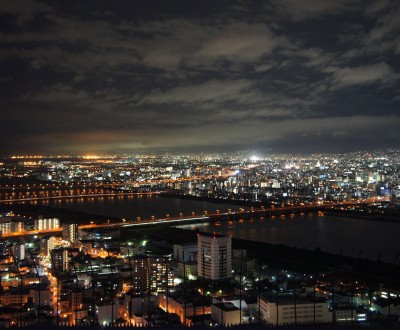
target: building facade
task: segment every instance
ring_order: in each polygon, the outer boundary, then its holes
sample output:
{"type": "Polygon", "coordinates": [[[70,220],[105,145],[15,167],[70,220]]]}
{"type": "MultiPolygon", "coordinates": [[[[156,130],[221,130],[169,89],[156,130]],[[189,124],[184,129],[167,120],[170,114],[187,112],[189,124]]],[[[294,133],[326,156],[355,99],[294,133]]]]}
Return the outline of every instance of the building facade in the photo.
{"type": "Polygon", "coordinates": [[[67,224],[67,223],[62,225],[62,236],[63,240],[65,240],[69,242],[74,243],[78,242],[78,225],[74,223],[72,224],[67,224]]]}
{"type": "Polygon", "coordinates": [[[285,325],[304,324],[323,323],[328,323],[332,322],[332,312],[329,311],[328,302],[324,300],[318,300],[314,302],[310,299],[298,296],[295,300],[293,296],[270,297],[260,296],[260,311],[261,319],[266,323],[272,325],[285,325]]]}
{"type": "Polygon", "coordinates": [[[198,276],[214,280],[218,280],[228,278],[231,276],[232,270],[232,246],[231,237],[227,237],[214,234],[203,233],[198,235],[198,276]]]}
{"type": "Polygon", "coordinates": [[[50,230],[59,228],[60,225],[59,220],[58,218],[48,218],[46,219],[42,217],[38,217],[40,218],[34,220],[34,230],[50,230]]]}

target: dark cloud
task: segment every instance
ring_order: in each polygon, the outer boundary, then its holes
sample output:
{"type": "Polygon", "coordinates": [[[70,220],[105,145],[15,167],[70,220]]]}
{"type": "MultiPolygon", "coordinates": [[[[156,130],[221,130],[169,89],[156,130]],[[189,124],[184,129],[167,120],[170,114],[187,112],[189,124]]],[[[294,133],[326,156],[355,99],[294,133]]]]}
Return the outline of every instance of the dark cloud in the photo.
{"type": "Polygon", "coordinates": [[[400,64],[400,5],[395,1],[312,0],[224,1],[173,1],[168,3],[161,1],[116,2],[100,1],[90,4],[32,0],[17,1],[5,0],[0,3],[1,41],[0,63],[3,75],[0,80],[2,115],[0,134],[0,153],[97,152],[179,149],[184,150],[210,150],[252,147],[272,148],[276,152],[344,151],[377,147],[398,147],[399,136],[400,64]]]}

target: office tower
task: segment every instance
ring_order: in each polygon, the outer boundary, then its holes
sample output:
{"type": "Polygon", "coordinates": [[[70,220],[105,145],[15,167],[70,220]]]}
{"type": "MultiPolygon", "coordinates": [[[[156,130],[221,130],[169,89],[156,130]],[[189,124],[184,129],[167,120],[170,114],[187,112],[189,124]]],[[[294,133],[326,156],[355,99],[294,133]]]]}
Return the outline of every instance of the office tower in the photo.
{"type": "Polygon", "coordinates": [[[218,280],[231,277],[232,269],[232,248],[231,237],[227,237],[214,234],[202,233],[198,235],[198,276],[214,280],[218,280]]]}

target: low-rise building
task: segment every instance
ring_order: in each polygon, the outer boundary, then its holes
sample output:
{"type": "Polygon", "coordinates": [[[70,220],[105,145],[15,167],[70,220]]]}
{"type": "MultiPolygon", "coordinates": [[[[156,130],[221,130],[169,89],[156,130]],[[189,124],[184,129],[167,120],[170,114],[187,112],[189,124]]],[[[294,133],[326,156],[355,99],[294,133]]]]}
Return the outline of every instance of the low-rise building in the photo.
{"type": "Polygon", "coordinates": [[[240,309],[236,307],[233,303],[229,302],[224,302],[220,303],[216,303],[211,305],[211,317],[218,325],[227,326],[236,325],[241,323],[240,319],[241,315],[240,309]]]}
{"type": "Polygon", "coordinates": [[[381,298],[374,300],[372,303],[372,309],[377,311],[382,314],[386,316],[391,315],[400,315],[400,298],[381,298]]]}
{"type": "Polygon", "coordinates": [[[132,315],[140,316],[140,315],[153,313],[159,305],[159,296],[143,292],[128,292],[125,296],[124,300],[126,308],[132,315]]]}
{"type": "Polygon", "coordinates": [[[295,300],[293,296],[284,296],[276,297],[260,296],[260,309],[261,319],[268,324],[275,325],[307,324],[318,323],[328,323],[332,322],[332,314],[329,310],[328,306],[328,302],[322,299],[314,301],[310,299],[298,296],[295,300]]]}
{"type": "Polygon", "coordinates": [[[173,313],[178,315],[182,324],[187,325],[191,324],[189,318],[193,316],[205,315],[206,314],[211,314],[211,305],[203,299],[203,301],[199,300],[199,303],[194,303],[186,299],[182,296],[177,296],[173,297],[168,295],[168,301],[165,293],[160,296],[160,307],[167,311],[169,313],[173,313]]]}

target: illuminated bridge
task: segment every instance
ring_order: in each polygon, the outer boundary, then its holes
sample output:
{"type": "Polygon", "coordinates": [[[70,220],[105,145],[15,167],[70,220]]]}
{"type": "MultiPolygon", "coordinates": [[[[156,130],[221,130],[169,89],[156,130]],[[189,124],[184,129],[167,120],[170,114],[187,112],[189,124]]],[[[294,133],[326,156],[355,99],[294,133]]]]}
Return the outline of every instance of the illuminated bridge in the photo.
{"type": "MultiPolygon", "coordinates": [[[[140,219],[139,217],[135,220],[129,220],[123,219],[119,222],[112,222],[108,221],[100,224],[92,223],[84,225],[80,225],[79,229],[115,228],[150,225],[156,225],[161,223],[166,224],[174,224],[195,223],[213,221],[235,220],[256,218],[265,217],[272,218],[277,216],[284,218],[289,215],[293,215],[305,212],[309,212],[328,211],[333,208],[353,206],[385,201],[385,199],[379,198],[371,198],[371,199],[360,201],[354,201],[338,203],[321,204],[316,204],[297,206],[280,207],[266,208],[262,207],[258,209],[251,207],[248,211],[241,208],[235,211],[208,213],[206,210],[203,215],[193,213],[189,216],[182,216],[176,217],[156,218],[152,216],[150,219],[140,219]]],[[[34,235],[44,235],[60,233],[61,228],[46,230],[34,230],[3,234],[1,238],[7,238],[34,235]]]]}

